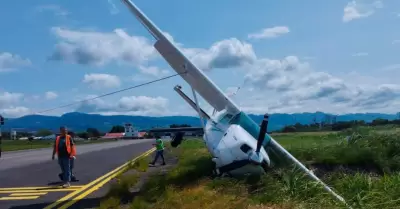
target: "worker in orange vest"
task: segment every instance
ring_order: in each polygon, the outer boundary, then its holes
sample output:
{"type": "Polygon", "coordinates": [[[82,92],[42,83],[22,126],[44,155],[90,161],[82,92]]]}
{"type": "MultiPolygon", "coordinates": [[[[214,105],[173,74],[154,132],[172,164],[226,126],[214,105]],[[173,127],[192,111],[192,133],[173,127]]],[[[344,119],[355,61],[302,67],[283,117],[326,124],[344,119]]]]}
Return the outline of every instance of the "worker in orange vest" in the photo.
{"type": "Polygon", "coordinates": [[[67,128],[63,126],[61,127],[60,128],[60,135],[56,137],[55,143],[53,149],[52,159],[54,160],[55,156],[55,154],[57,154],[58,160],[62,173],[64,183],[63,188],[70,187],[71,177],[71,159],[75,157],[76,153],[76,149],[73,141],[71,136],[69,134],[68,136],[67,128]]]}
{"type": "MultiPolygon", "coordinates": [[[[71,153],[72,157],[70,159],[70,166],[71,176],[71,180],[72,182],[77,181],[76,176],[75,176],[73,171],[74,165],[76,158],[76,146],[74,141],[72,137],[71,138],[71,142],[73,143],[71,143],[73,147],[72,148],[72,155],[71,153]]],[[[61,173],[58,175],[61,181],[63,181],[63,173],[61,173]]]]}

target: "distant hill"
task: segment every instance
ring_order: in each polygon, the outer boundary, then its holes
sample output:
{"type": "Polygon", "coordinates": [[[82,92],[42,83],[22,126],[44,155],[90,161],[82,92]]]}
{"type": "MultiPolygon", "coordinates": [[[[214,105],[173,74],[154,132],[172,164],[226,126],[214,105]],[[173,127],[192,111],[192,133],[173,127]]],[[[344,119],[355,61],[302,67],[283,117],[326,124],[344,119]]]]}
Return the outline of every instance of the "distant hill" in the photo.
{"type": "MultiPolygon", "coordinates": [[[[140,129],[148,129],[154,127],[167,127],[172,124],[188,124],[192,126],[201,126],[198,117],[186,116],[172,116],[158,117],[136,116],[125,116],[121,115],[107,116],[95,114],[88,114],[76,112],[71,112],[58,117],[54,116],[32,115],[25,116],[18,118],[7,120],[5,125],[3,127],[3,131],[7,131],[13,128],[22,128],[26,130],[33,131],[41,129],[47,129],[57,131],[60,126],[63,125],[67,126],[70,130],[77,131],[82,131],[88,128],[96,128],[103,132],[107,132],[111,129],[113,125],[121,125],[128,122],[134,124],[134,126],[140,129]]],[[[315,113],[278,114],[271,114],[268,130],[274,131],[282,128],[287,125],[295,124],[297,122],[303,124],[311,124],[315,118],[319,121],[324,118],[327,114],[320,112],[315,113]]],[[[338,115],[335,121],[365,120],[364,121],[369,122],[377,118],[387,119],[392,120],[397,118],[396,114],[364,113],[357,113],[353,114],[338,115]]],[[[250,114],[250,117],[258,123],[260,123],[263,117],[262,115],[254,115],[250,114]]]]}

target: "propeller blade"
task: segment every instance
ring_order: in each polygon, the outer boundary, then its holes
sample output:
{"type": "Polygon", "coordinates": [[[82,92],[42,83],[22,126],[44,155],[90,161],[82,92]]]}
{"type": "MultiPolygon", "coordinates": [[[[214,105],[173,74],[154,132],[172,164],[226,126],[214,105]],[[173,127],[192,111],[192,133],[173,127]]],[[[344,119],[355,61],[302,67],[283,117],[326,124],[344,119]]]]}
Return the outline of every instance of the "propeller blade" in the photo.
{"type": "Polygon", "coordinates": [[[259,136],[257,142],[256,152],[259,153],[260,150],[266,134],[267,130],[269,115],[267,114],[265,114],[263,120],[261,124],[259,136]]]}

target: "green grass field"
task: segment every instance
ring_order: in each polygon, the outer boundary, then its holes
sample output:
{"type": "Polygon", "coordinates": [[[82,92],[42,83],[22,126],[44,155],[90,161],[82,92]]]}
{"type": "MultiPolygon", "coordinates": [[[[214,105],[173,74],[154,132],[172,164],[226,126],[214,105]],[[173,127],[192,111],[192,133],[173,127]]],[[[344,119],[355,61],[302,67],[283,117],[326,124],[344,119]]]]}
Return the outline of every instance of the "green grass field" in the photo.
{"type": "MultiPolygon", "coordinates": [[[[209,154],[201,140],[189,140],[182,143],[179,148],[169,148],[179,159],[178,165],[165,175],[156,175],[151,177],[143,187],[141,191],[128,206],[124,204],[123,208],[200,208],[204,209],[237,208],[271,209],[286,208],[346,208],[328,194],[317,184],[309,179],[295,167],[282,161],[269,173],[261,177],[251,176],[240,179],[234,178],[211,178],[210,173],[212,166],[209,154]]],[[[400,133],[389,128],[385,130],[381,128],[359,128],[336,133],[314,134],[298,133],[274,135],[274,138],[325,182],[346,199],[353,208],[378,208],[382,209],[391,208],[400,208],[400,154],[400,133]],[[353,136],[350,141],[344,140],[347,135],[353,136]]],[[[117,201],[115,197],[109,201],[117,201]]]]}
{"type": "MultiPolygon", "coordinates": [[[[53,143],[53,141],[39,140],[31,141],[33,142],[18,140],[3,140],[2,143],[2,151],[4,152],[9,151],[13,151],[31,149],[45,148],[52,147],[53,143]]],[[[94,140],[88,141],[84,140],[86,141],[76,141],[77,145],[82,144],[101,143],[115,141],[113,140],[94,140]]]]}

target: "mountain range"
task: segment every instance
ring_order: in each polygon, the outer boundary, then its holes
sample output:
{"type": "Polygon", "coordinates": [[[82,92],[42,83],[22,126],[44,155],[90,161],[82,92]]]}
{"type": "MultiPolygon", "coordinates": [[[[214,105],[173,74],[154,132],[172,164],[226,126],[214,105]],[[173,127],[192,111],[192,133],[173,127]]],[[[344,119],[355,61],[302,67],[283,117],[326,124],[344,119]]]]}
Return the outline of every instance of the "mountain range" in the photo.
{"type": "MultiPolygon", "coordinates": [[[[2,129],[4,131],[8,131],[12,129],[22,131],[36,131],[42,129],[57,131],[59,127],[63,125],[68,127],[68,129],[77,132],[84,131],[88,128],[95,128],[102,132],[108,132],[115,125],[122,125],[125,123],[131,123],[138,129],[149,129],[155,127],[168,127],[172,124],[187,124],[193,126],[200,126],[200,122],[198,117],[188,116],[168,116],[160,117],[138,116],[115,115],[109,116],[94,114],[89,114],[76,112],[72,112],[59,116],[29,115],[18,118],[8,119],[2,129]]],[[[268,130],[275,131],[284,127],[284,126],[291,125],[296,123],[307,124],[313,123],[315,117],[317,122],[324,120],[325,116],[330,114],[319,112],[314,113],[276,114],[271,114],[268,127],[268,130]]],[[[398,118],[398,115],[394,114],[368,113],[355,113],[353,114],[336,115],[336,121],[341,121],[362,120],[369,122],[375,119],[379,118],[391,120],[398,118]]],[[[264,115],[258,115],[250,114],[250,116],[255,122],[260,123],[264,115]]]]}

